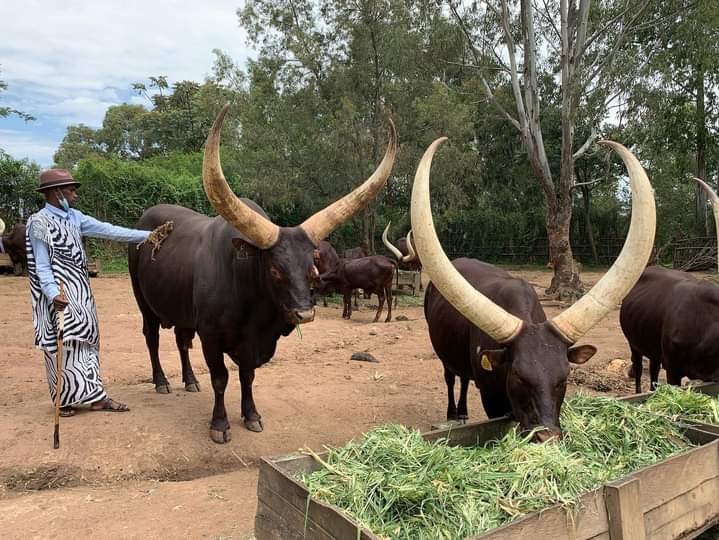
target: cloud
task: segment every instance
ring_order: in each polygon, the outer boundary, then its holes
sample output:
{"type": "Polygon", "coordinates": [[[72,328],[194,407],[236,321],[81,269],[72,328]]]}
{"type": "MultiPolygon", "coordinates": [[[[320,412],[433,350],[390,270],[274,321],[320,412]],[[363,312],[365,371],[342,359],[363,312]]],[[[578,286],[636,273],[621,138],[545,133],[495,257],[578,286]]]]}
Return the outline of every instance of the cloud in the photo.
{"type": "Polygon", "coordinates": [[[52,161],[52,156],[56,150],[59,141],[51,137],[46,137],[42,138],[37,135],[20,131],[7,129],[0,129],[0,147],[10,155],[16,158],[26,158],[39,164],[44,167],[51,165],[52,161]]]}
{"type": "MultiPolygon", "coordinates": [[[[122,2],[78,0],[73,1],[25,0],[21,2],[0,2],[0,18],[3,22],[3,37],[0,43],[0,79],[8,83],[8,90],[0,94],[0,104],[32,114],[38,119],[26,129],[37,134],[38,146],[33,150],[31,141],[15,139],[14,147],[29,153],[14,153],[3,136],[0,145],[17,158],[46,154],[42,162],[47,163],[57,145],[47,152],[48,138],[43,136],[41,128],[51,127],[63,133],[68,125],[82,123],[98,128],[109,105],[130,101],[148,104],[131,92],[131,83],[146,81],[149,76],[166,75],[170,84],[185,79],[201,81],[210,73],[213,60],[212,49],[220,48],[242,65],[255,53],[245,45],[246,35],[238,25],[236,11],[242,0],[214,0],[205,4],[166,0],[154,2],[127,0],[122,2]]],[[[7,127],[0,118],[0,128],[7,127]]]]}

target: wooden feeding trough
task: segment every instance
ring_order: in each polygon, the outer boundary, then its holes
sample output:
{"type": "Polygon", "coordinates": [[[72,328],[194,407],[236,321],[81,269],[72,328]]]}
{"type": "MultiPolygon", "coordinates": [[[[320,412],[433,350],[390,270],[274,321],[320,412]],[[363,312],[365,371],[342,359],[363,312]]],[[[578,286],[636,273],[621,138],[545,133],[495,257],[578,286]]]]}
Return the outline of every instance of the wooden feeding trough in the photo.
{"type": "MultiPolygon", "coordinates": [[[[551,506],[540,512],[528,514],[506,525],[471,538],[487,540],[632,540],[693,538],[717,522],[719,515],[719,434],[706,432],[694,427],[685,427],[686,435],[697,447],[642,469],[587,493],[582,497],[579,509],[573,512],[558,505],[551,506]]],[[[261,460],[258,484],[258,504],[255,522],[255,535],[258,540],[331,539],[379,539],[338,508],[315,499],[308,499],[308,491],[296,478],[297,473],[318,470],[321,466],[310,456],[295,454],[261,460]]],[[[454,445],[469,445],[482,444],[504,435],[514,425],[508,418],[499,419],[434,430],[422,434],[427,441],[445,437],[454,445]]]]}

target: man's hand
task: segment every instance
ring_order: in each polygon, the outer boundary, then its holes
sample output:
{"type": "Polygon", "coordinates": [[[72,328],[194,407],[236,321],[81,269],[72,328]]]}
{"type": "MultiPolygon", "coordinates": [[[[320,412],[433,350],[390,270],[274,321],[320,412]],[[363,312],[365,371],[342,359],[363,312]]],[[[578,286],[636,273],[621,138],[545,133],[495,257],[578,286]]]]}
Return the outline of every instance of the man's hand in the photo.
{"type": "Polygon", "coordinates": [[[151,260],[155,261],[155,254],[160,248],[163,242],[172,231],[174,227],[174,221],[168,221],[152,230],[146,239],[137,245],[138,251],[143,244],[148,243],[152,246],[151,260]]]}
{"type": "Polygon", "coordinates": [[[62,294],[58,294],[53,300],[54,307],[56,311],[63,311],[68,304],[69,303],[66,299],[62,294]]]}

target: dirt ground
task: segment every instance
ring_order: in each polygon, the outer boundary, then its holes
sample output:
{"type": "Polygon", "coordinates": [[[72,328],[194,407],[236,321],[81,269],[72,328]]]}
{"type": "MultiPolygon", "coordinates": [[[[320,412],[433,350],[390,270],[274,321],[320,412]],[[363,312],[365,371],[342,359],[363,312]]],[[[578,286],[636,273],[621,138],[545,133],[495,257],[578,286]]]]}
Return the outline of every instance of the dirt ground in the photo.
{"type": "MultiPolygon", "coordinates": [[[[190,356],[203,391],[187,394],[182,385],[173,332],[166,330],[161,335],[161,359],[174,393],[160,396],[154,390],[138,312],[127,275],[103,276],[92,280],[100,317],[102,375],[111,396],[128,403],[132,409],[129,413],[83,412],[61,421],[61,449],[52,450],[53,416],[41,353],[33,348],[29,293],[26,278],[1,276],[0,367],[5,389],[0,395],[0,517],[3,538],[60,538],[80,535],[119,538],[252,538],[256,498],[257,467],[260,457],[289,453],[306,446],[319,450],[325,445],[340,445],[378,423],[397,422],[425,430],[445,416],[446,400],[441,365],[431,347],[420,301],[400,303],[392,323],[373,323],[375,297],[365,302],[349,322],[342,319],[340,304],[319,308],[315,322],[302,327],[302,337],[295,333],[280,340],[275,358],[256,372],[255,399],[265,427],[261,434],[245,430],[240,418],[238,377],[230,377],[226,401],[233,429],[232,442],[219,446],[210,441],[208,430],[213,395],[197,338],[190,356]],[[352,352],[369,351],[380,363],[351,361],[352,352]]],[[[629,353],[614,310],[581,341],[597,345],[599,353],[584,366],[572,368],[570,393],[578,388],[618,395],[632,392],[633,384],[625,377],[629,353]]],[[[550,283],[549,271],[515,271],[536,286],[539,293],[550,283]]],[[[471,420],[485,418],[477,390],[471,389],[469,407],[471,420]]],[[[583,278],[592,285],[602,274],[586,273],[583,278]]],[[[545,308],[550,317],[562,308],[550,304],[545,308]]]]}

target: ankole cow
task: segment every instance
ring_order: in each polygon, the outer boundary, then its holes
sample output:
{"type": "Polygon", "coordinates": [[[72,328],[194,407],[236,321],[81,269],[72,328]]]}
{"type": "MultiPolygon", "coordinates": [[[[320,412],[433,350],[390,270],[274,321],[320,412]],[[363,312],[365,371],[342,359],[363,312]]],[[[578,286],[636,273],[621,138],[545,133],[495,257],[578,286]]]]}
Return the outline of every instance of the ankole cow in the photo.
{"type": "MultiPolygon", "coordinates": [[[[0,252],[6,252],[10,258],[13,266],[14,275],[20,275],[26,271],[27,267],[26,245],[25,244],[26,228],[24,222],[17,221],[6,235],[0,232],[0,252]]],[[[4,222],[2,227],[4,232],[5,227],[4,222]]]]}
{"type": "Polygon", "coordinates": [[[388,239],[388,234],[391,223],[391,220],[384,229],[382,236],[382,240],[385,245],[392,253],[397,261],[399,270],[415,271],[420,273],[419,286],[419,290],[423,291],[423,285],[421,279],[422,264],[416,254],[413,243],[412,230],[408,232],[406,238],[397,239],[394,246],[388,239]]]}
{"type": "Polygon", "coordinates": [[[464,258],[450,262],[441,247],[434,228],[429,197],[429,173],[433,156],[444,137],[434,142],[425,153],[418,167],[412,192],[411,217],[417,251],[431,279],[425,294],[424,309],[432,345],[443,364],[448,396],[447,418],[463,421],[468,418],[467,391],[470,380],[474,380],[480,392],[483,405],[489,418],[511,413],[524,431],[536,429],[535,440],[541,441],[561,436],[559,415],[565,392],[570,363],[585,363],[597,350],[591,345],[571,346],[619,303],[639,277],[651,252],[655,228],[655,211],[652,189],[641,165],[627,149],[615,142],[604,142],[619,153],[628,169],[633,195],[633,207],[630,230],[624,246],[616,262],[603,277],[583,298],[552,320],[548,320],[531,285],[489,264],[464,258]],[[459,405],[455,405],[454,384],[457,375],[461,382],[459,405]]]}
{"type": "MultiPolygon", "coordinates": [[[[636,393],[641,393],[642,357],[650,358],[650,387],[653,391],[657,385],[660,368],[664,366],[668,383],[680,386],[683,376],[693,379],[710,380],[719,380],[719,286],[709,280],[699,279],[681,271],[652,266],[645,270],[637,283],[625,298],[620,311],[620,325],[630,347],[632,364],[630,374],[634,376],[636,393]]],[[[702,180],[696,179],[706,191],[713,206],[717,230],[719,231],[719,196],[702,180]]]]}
{"type": "Polygon", "coordinates": [[[228,374],[223,355],[227,354],[238,365],[241,388],[241,411],[246,427],[253,431],[262,431],[261,417],[255,406],[252,391],[255,369],[273,358],[278,338],[288,335],[296,325],[311,322],[315,314],[311,298],[311,285],[317,274],[313,257],[318,244],[335,229],[365,207],[384,185],[391,171],[397,148],[395,129],[390,125],[388,146],[382,161],[371,177],[353,191],[294,227],[279,227],[270,221],[263,210],[251,200],[238,198],[230,189],[222,172],[219,155],[220,132],[227,109],[226,105],[216,119],[207,140],[203,164],[203,182],[206,195],[219,215],[213,218],[174,205],[160,205],[148,209],[139,220],[137,228],[152,229],[169,220],[174,221],[174,229],[152,259],[150,250],[129,249],[129,266],[133,290],[143,317],[143,329],[153,369],[153,381],[158,392],[167,392],[169,387],[158,357],[159,327],[174,327],[183,367],[183,381],[192,388],[196,381],[190,366],[188,352],[194,333],[198,334],[209,371],[215,399],[210,428],[210,438],[219,444],[230,440],[230,425],[224,403],[228,374]]]}

